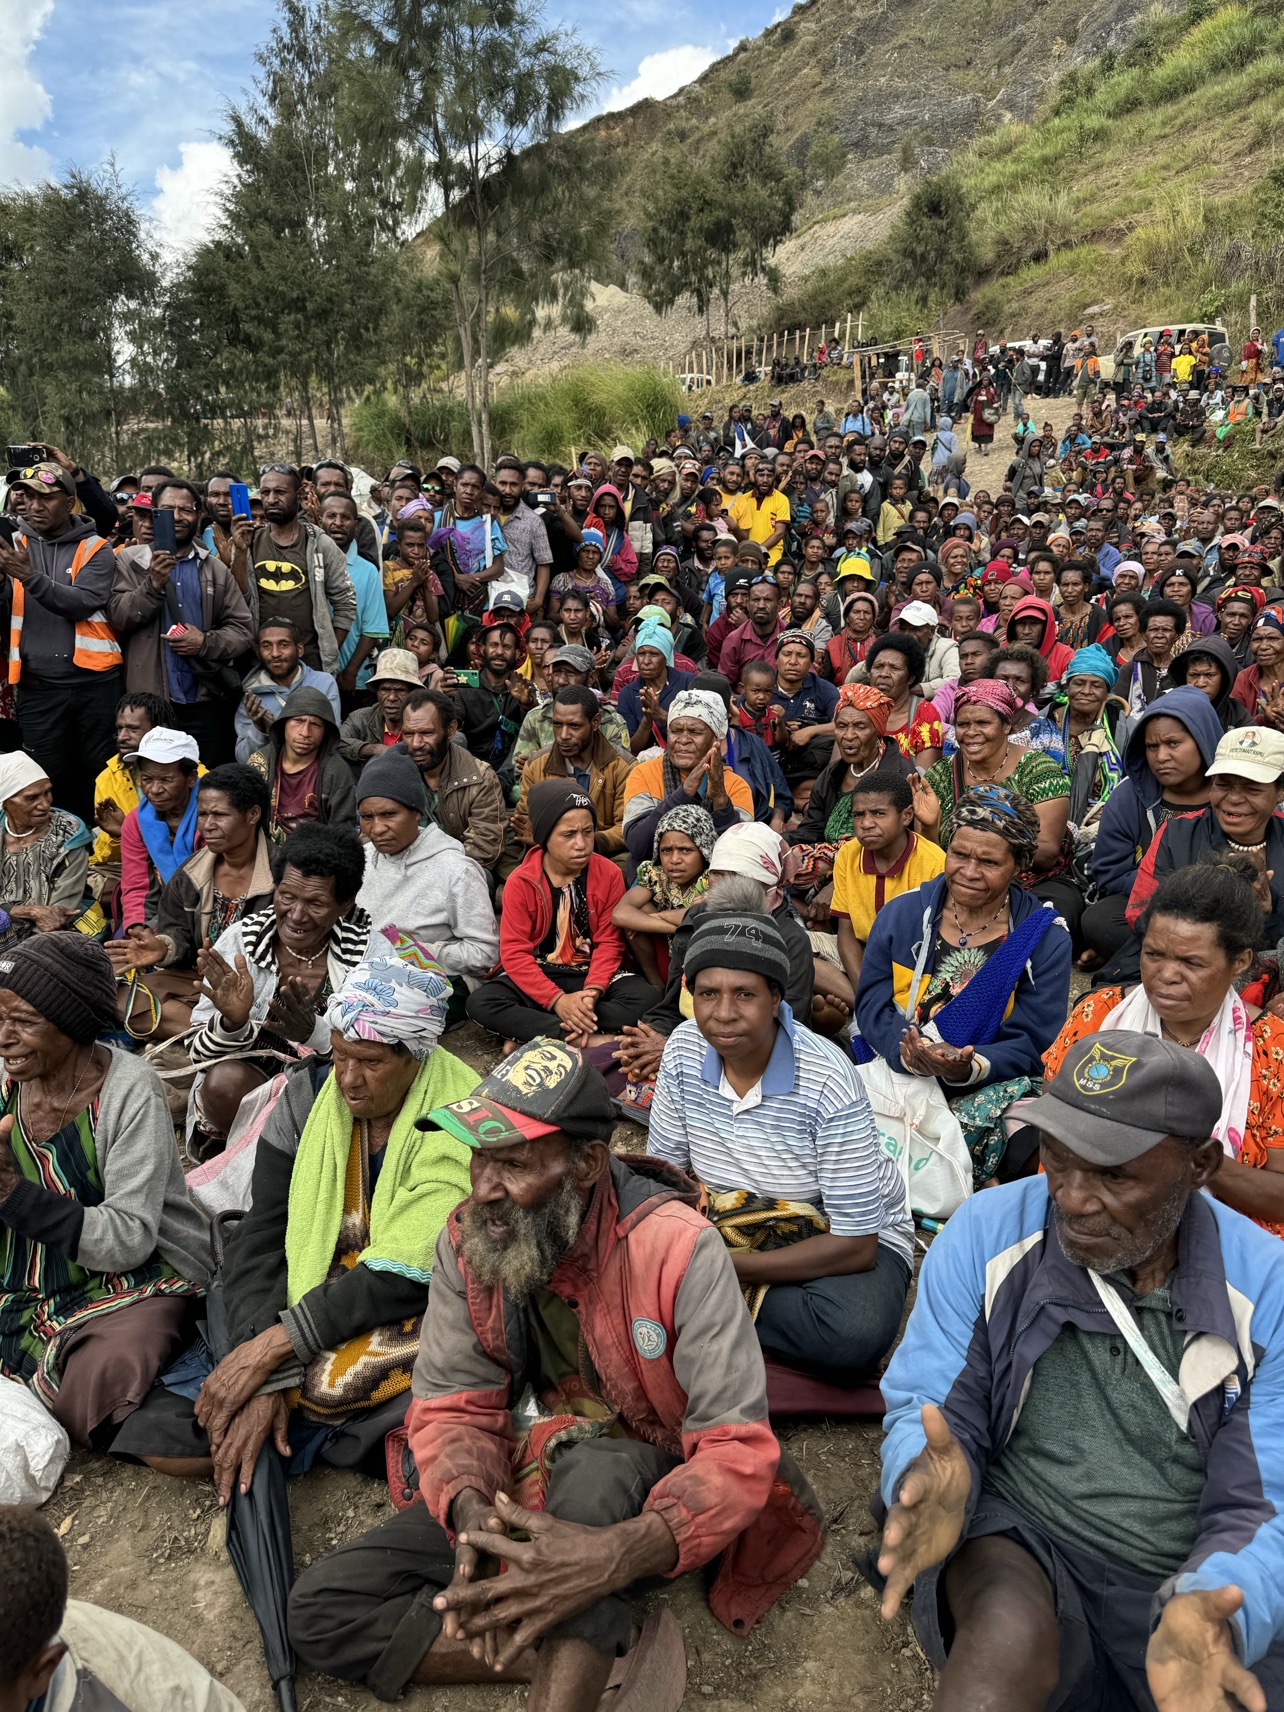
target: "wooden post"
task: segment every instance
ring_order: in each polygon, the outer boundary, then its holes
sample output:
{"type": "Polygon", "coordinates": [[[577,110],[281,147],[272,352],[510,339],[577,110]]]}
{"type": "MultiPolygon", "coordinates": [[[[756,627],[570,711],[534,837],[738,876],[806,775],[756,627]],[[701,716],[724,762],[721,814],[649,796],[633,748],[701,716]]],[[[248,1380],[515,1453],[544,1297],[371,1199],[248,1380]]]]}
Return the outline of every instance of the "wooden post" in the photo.
{"type": "Polygon", "coordinates": [[[772,338],[772,358],[774,362],[777,353],[777,333],[773,331],[772,338]]]}
{"type": "Polygon", "coordinates": [[[844,349],[850,349],[851,343],[851,315],[849,311],[846,320],[846,328],[844,340],[844,349]]]}
{"type": "Polygon", "coordinates": [[[1249,303],[1249,324],[1250,328],[1257,324],[1257,298],[1256,293],[1251,293],[1249,303]]]}
{"type": "Polygon", "coordinates": [[[804,363],[809,359],[811,344],[811,330],[808,326],[805,335],[802,350],[802,359],[804,363]]]}

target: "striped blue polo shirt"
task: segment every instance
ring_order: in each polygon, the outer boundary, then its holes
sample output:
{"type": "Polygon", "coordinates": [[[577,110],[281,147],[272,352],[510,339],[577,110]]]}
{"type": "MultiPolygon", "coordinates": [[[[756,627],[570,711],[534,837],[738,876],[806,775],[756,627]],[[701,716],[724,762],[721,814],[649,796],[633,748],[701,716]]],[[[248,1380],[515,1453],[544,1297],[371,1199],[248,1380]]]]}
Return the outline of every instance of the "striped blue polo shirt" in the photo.
{"type": "Polygon", "coordinates": [[[912,1222],[899,1169],[879,1145],[868,1095],[849,1058],[834,1044],[794,1021],[789,1005],[781,1001],[776,1043],[761,1081],[741,1099],[727,1083],[719,1054],[705,1042],[694,1020],[682,1023],[671,1035],[664,1052],[650,1114],[648,1152],[692,1173],[714,1191],[747,1190],[774,1198],[811,1202],[824,1213],[835,1236],[873,1235],[912,1265],[912,1222]]]}

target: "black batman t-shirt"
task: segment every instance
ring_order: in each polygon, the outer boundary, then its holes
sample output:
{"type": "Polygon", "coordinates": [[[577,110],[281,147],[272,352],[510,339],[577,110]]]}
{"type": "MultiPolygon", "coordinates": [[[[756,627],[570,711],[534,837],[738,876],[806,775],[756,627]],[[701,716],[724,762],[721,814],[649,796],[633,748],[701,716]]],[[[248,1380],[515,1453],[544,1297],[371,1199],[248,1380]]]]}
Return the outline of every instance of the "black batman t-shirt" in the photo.
{"type": "Polygon", "coordinates": [[[301,527],[294,544],[285,547],[274,541],[269,528],[265,525],[256,531],[253,550],[253,571],[258,590],[259,624],[273,618],[288,618],[296,625],[303,646],[305,662],[314,669],[323,670],[307,574],[307,534],[301,527]]]}

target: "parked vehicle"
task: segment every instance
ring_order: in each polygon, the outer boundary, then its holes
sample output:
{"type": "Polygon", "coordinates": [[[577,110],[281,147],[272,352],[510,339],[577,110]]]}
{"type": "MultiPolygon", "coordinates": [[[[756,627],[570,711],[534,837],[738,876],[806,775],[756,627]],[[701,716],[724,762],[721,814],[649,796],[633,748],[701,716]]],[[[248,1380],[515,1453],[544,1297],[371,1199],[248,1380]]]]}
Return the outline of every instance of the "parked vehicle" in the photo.
{"type": "Polygon", "coordinates": [[[1133,354],[1138,354],[1147,338],[1157,346],[1162,335],[1166,329],[1171,333],[1175,348],[1179,348],[1181,341],[1207,334],[1214,363],[1225,372],[1230,366],[1232,353],[1225,327],[1217,324],[1203,323],[1186,324],[1175,321],[1131,331],[1121,335],[1112,354],[1101,358],[1102,379],[1113,380],[1116,364],[1120,359],[1127,344],[1131,343],[1133,354]]]}

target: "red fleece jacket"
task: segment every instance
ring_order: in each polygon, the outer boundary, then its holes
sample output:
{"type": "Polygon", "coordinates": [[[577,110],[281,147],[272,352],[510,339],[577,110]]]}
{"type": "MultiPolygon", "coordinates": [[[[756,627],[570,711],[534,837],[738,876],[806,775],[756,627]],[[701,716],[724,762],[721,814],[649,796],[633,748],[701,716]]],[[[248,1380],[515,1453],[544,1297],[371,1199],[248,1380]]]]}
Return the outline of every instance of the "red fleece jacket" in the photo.
{"type": "MultiPolygon", "coordinates": [[[[534,955],[553,925],[554,900],[551,887],[543,871],[543,849],[533,847],[505,885],[500,926],[500,964],[503,972],[536,1004],[549,1009],[564,992],[540,967],[534,955]]],[[[605,989],[623,964],[625,942],[621,931],[612,923],[612,915],[625,890],[623,873],[614,862],[594,852],[585,875],[592,949],[585,985],[605,989]]]]}

